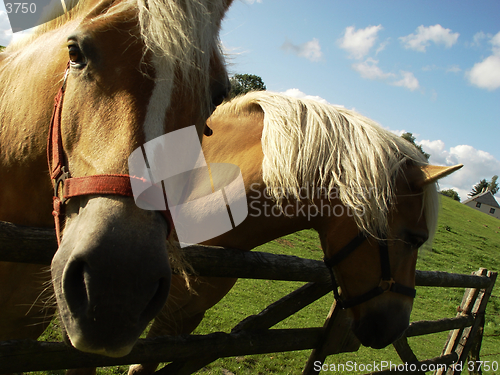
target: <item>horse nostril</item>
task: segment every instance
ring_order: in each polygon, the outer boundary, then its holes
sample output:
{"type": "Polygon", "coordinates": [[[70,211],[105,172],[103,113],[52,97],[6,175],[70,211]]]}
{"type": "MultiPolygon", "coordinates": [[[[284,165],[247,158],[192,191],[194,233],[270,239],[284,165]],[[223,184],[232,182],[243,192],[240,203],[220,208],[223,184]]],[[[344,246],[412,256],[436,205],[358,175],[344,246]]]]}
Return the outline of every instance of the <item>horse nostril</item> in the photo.
{"type": "Polygon", "coordinates": [[[170,278],[163,277],[165,278],[161,278],[155,286],[157,291],[155,292],[144,310],[141,315],[141,320],[149,321],[155,317],[158,312],[163,306],[166,302],[169,293],[170,285],[170,278]]]}
{"type": "Polygon", "coordinates": [[[89,266],[83,261],[73,261],[69,262],[63,275],[62,284],[62,288],[70,311],[84,313],[88,309],[89,301],[87,290],[87,284],[86,279],[89,273],[89,266]]]}

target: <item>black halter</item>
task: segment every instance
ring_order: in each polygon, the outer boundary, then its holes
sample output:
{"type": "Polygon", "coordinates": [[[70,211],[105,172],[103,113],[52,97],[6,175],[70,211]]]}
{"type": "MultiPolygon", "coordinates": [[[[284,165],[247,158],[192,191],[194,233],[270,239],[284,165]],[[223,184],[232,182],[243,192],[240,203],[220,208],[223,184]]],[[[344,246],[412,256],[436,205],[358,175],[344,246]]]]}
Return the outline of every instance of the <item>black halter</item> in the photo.
{"type": "Polygon", "coordinates": [[[381,279],[379,285],[365,293],[347,300],[342,300],[338,291],[339,286],[331,269],[342,261],[362,244],[366,239],[366,235],[361,232],[339,251],[329,258],[324,258],[324,262],[330,272],[334,297],[338,304],[345,309],[358,305],[389,291],[405,295],[414,298],[416,294],[416,290],[395,282],[391,275],[387,239],[379,240],[379,250],[381,270],[381,279]]]}

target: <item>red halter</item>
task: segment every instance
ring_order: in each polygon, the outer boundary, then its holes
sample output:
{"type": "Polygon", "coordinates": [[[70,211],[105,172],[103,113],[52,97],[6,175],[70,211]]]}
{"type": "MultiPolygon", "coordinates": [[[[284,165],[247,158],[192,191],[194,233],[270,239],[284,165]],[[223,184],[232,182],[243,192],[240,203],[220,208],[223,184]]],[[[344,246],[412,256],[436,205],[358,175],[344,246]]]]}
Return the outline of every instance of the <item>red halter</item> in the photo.
{"type": "MultiPolygon", "coordinates": [[[[63,83],[55,98],[54,110],[52,116],[49,130],[47,151],[49,171],[51,178],[54,182],[53,213],[55,224],[57,240],[59,245],[61,241],[61,217],[64,213],[63,211],[65,201],[72,197],[95,194],[104,195],[117,195],[129,197],[134,197],[130,180],[132,178],[142,181],[146,180],[124,174],[105,174],[71,178],[66,164],[61,132],[62,105],[69,68],[69,62],[68,64],[63,83]],[[62,198],[59,198],[59,187],[61,190],[62,198]]],[[[159,212],[164,216],[169,226],[167,238],[171,234],[173,227],[173,223],[169,209],[159,212]]]]}

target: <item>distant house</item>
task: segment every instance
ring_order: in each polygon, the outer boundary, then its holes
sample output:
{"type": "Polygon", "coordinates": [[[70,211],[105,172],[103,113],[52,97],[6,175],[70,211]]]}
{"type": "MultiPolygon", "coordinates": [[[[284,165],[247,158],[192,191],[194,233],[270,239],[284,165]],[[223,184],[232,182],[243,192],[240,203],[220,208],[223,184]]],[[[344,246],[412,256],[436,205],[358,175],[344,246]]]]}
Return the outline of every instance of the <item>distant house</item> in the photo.
{"type": "Polygon", "coordinates": [[[500,220],[500,206],[490,191],[486,191],[473,197],[462,202],[462,203],[466,205],[496,218],[500,220]]]}

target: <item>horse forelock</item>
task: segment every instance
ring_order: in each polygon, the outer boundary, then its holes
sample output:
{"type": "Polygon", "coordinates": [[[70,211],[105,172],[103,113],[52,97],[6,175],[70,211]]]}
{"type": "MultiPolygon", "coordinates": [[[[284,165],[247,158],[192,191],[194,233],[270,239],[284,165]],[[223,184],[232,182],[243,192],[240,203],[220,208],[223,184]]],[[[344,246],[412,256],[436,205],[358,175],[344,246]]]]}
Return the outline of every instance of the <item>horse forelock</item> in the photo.
{"type": "MultiPolygon", "coordinates": [[[[190,92],[191,99],[199,104],[208,118],[211,106],[210,83],[210,77],[207,73],[210,69],[211,58],[215,53],[222,61],[222,55],[217,37],[221,19],[225,9],[225,5],[223,1],[214,2],[209,0],[194,0],[189,2],[156,0],[137,0],[139,11],[138,15],[141,32],[147,52],[152,52],[155,68],[162,66],[168,74],[160,74],[155,77],[156,82],[176,79],[172,72],[179,72],[183,87],[190,92]]],[[[173,87],[173,82],[168,86],[173,87]]]]}
{"type": "MultiPolygon", "coordinates": [[[[305,192],[316,192],[320,188],[325,188],[329,191],[335,191],[343,204],[351,208],[359,228],[368,233],[375,235],[386,235],[388,231],[387,219],[388,213],[395,201],[396,179],[408,165],[420,166],[426,164],[425,158],[415,147],[402,138],[384,129],[375,122],[351,110],[306,99],[298,99],[275,93],[259,91],[234,99],[216,110],[214,117],[225,113],[254,112],[257,104],[265,115],[262,136],[262,146],[264,157],[262,164],[263,179],[270,195],[280,204],[286,193],[299,200],[304,197],[304,187],[311,187],[305,192]]],[[[435,185],[431,184],[424,187],[424,206],[429,232],[434,233],[437,217],[437,194],[435,185]]]]}

